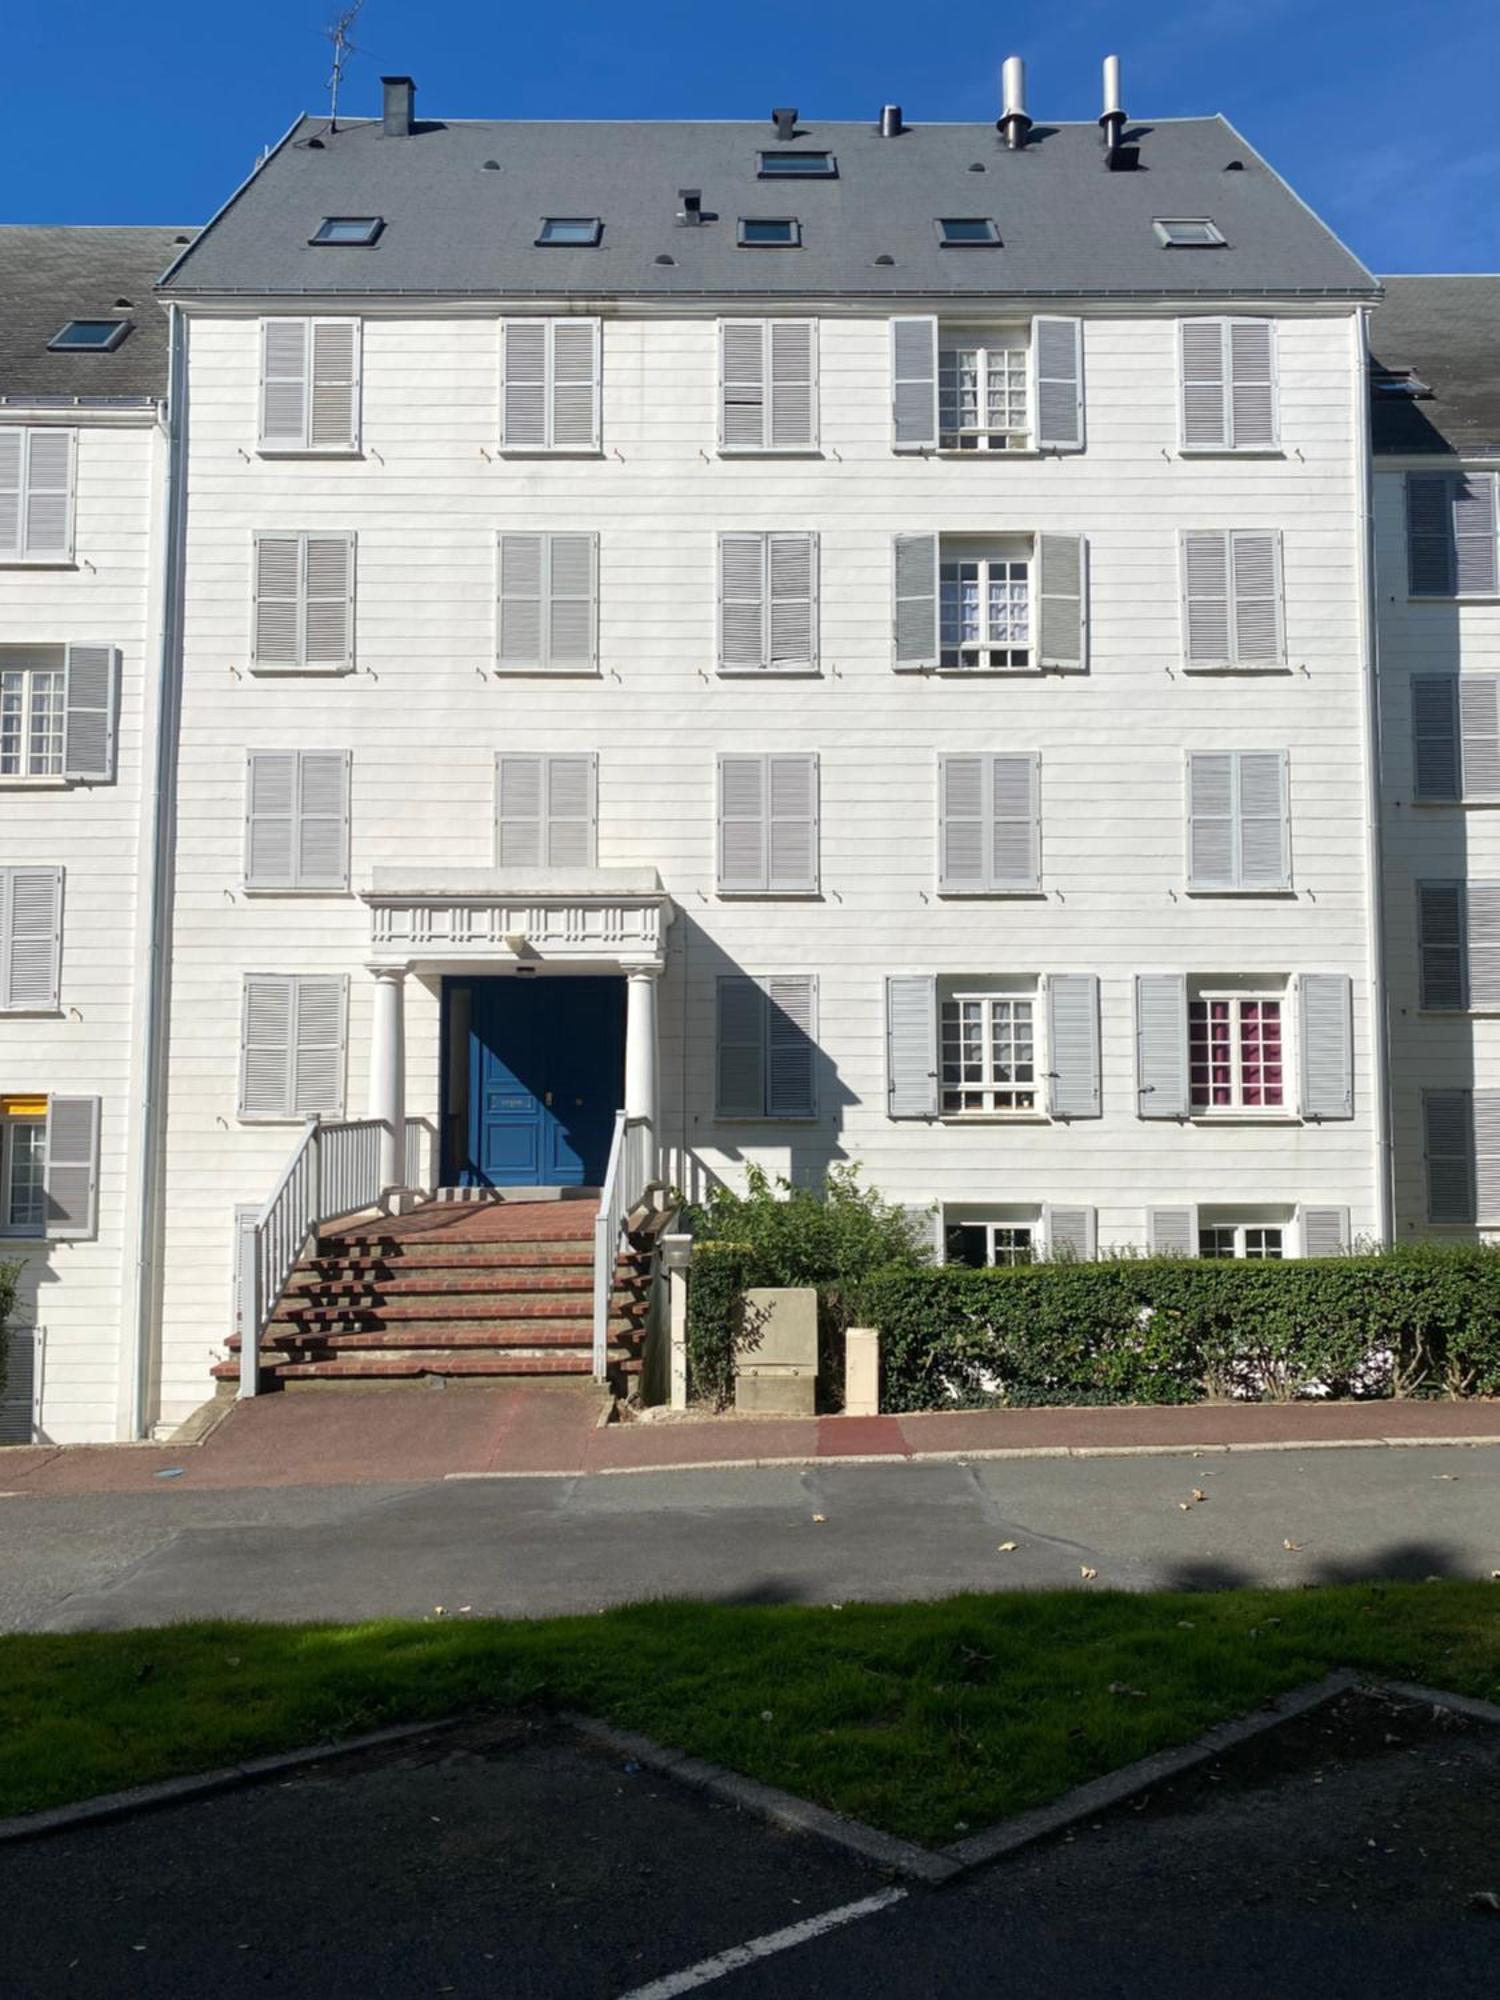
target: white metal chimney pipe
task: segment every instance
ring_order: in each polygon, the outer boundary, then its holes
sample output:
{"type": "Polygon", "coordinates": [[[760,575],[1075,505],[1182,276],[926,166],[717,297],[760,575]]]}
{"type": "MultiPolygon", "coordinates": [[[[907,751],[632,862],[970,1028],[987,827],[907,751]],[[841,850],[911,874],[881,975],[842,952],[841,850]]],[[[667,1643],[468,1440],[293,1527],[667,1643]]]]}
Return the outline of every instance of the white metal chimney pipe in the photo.
{"type": "Polygon", "coordinates": [[[1106,152],[1112,166],[1120,151],[1126,119],[1121,98],[1121,69],[1119,56],[1109,55],[1103,60],[1103,107],[1099,122],[1106,152]]]}
{"type": "Polygon", "coordinates": [[[1003,111],[998,126],[1012,150],[1023,149],[1032,122],[1025,109],[1025,66],[1022,57],[1010,56],[1005,59],[1002,72],[1003,111]]]}
{"type": "Polygon", "coordinates": [[[1103,112],[1106,116],[1121,113],[1122,109],[1120,92],[1121,80],[1120,58],[1114,54],[1103,58],[1103,112]]]}

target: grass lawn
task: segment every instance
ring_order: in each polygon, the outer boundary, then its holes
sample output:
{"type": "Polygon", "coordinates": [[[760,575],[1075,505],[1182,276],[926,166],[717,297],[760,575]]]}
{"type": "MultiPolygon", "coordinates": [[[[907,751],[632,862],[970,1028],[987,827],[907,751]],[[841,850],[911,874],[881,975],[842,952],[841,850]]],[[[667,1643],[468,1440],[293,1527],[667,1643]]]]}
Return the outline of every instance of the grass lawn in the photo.
{"type": "Polygon", "coordinates": [[[1267,1697],[1343,1665],[1500,1700],[1500,1583],[1437,1582],[1191,1595],[1072,1592],[959,1597],[938,1603],[821,1608],[654,1604],[585,1617],[523,1622],[454,1619],[341,1627],[193,1623],[149,1632],[0,1638],[0,1814],[23,1811],[402,1721],[470,1712],[578,1707],[917,1840],[941,1843],[1255,1706],[1267,1697]]]}

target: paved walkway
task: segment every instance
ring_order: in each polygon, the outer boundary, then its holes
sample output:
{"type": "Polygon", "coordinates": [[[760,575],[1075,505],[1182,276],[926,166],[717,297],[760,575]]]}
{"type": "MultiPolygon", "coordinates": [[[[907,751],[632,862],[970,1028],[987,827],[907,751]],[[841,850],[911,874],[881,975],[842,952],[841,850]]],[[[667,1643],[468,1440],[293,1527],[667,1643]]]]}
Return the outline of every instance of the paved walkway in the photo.
{"type": "Polygon", "coordinates": [[[867,1459],[979,1458],[986,1456],[1208,1451],[1449,1442],[1500,1444],[1500,1401],[1005,1410],[806,1420],[689,1419],[606,1424],[607,1398],[593,1383],[517,1383],[491,1387],[314,1388],[269,1395],[232,1407],[198,1445],[0,1448],[0,1494],[63,1495],[151,1490],[167,1484],[208,1490],[417,1482],[459,1477],[568,1475],[867,1459]]]}

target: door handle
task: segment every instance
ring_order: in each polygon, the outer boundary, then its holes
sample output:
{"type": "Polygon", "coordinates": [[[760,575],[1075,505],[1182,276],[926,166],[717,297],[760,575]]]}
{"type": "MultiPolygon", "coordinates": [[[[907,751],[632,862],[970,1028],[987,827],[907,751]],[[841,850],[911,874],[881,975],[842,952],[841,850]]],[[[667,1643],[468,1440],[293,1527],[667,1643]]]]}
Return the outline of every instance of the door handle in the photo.
{"type": "Polygon", "coordinates": [[[544,1092],[544,1104],[549,1107],[553,1104],[553,1094],[550,1089],[544,1092]]]}

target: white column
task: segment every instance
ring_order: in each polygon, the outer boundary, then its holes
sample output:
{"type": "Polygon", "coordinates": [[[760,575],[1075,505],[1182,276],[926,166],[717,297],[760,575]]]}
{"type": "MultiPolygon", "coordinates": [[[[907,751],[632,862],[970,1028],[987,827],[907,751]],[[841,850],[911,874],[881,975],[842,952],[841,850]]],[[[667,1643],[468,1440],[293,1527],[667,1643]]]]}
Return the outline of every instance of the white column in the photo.
{"type": "Polygon", "coordinates": [[[367,1115],[384,1123],[380,1144],[380,1182],[383,1193],[398,1189],[404,1184],[404,1019],[403,1008],[405,967],[371,966],[374,984],[367,1115]]]}
{"type": "Polygon", "coordinates": [[[624,1110],[628,1119],[644,1119],[655,1129],[658,1121],[657,1051],[657,986],[659,975],[655,970],[631,970],[627,976],[627,1001],[624,1110]]]}

